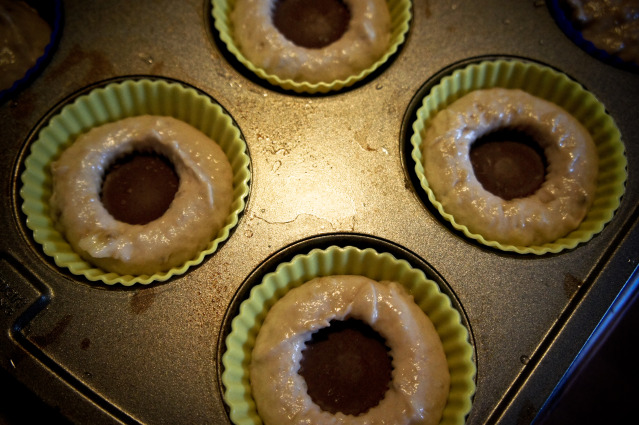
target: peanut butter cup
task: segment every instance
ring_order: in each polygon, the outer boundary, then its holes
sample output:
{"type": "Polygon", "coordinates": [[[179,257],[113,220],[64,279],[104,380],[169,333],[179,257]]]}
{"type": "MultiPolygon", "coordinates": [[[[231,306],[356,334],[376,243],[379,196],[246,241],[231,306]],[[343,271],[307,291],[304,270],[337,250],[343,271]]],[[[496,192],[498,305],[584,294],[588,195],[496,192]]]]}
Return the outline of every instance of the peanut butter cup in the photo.
{"type": "Polygon", "coordinates": [[[305,379],[311,399],[324,410],[333,413],[341,412],[350,415],[360,415],[376,405],[382,400],[391,380],[392,364],[385,341],[380,335],[364,322],[353,319],[342,321],[332,320],[329,326],[314,333],[312,339],[307,341],[300,364],[299,374],[305,379]]]}
{"type": "Polygon", "coordinates": [[[327,46],[341,38],[346,31],[351,17],[348,7],[340,0],[317,0],[313,1],[301,0],[277,0],[272,17],[274,26],[288,39],[299,46],[309,48],[321,48],[327,46]]]}
{"type": "Polygon", "coordinates": [[[106,209],[115,219],[130,224],[146,224],[162,216],[173,200],[179,185],[179,178],[170,161],[159,154],[138,152],[128,155],[118,160],[110,166],[105,175],[102,190],[101,199],[106,209]]]}
{"type": "Polygon", "coordinates": [[[511,129],[502,129],[486,135],[474,142],[470,151],[470,158],[476,177],[486,190],[506,200],[530,196],[538,190],[544,182],[546,171],[546,159],[542,149],[531,136],[522,131],[511,129]]]}

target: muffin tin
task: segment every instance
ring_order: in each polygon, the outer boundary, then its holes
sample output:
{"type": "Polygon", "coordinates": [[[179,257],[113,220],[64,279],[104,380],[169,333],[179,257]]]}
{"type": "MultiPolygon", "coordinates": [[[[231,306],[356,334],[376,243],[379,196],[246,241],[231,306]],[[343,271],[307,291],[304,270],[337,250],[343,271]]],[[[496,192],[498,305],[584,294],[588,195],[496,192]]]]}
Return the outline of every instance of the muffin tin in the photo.
{"type": "Polygon", "coordinates": [[[383,66],[353,86],[327,94],[298,94],[261,80],[228,53],[213,24],[210,1],[169,2],[129,2],[116,0],[94,3],[66,0],[61,38],[48,64],[29,86],[0,105],[0,126],[3,130],[1,218],[4,224],[0,245],[0,321],[3,331],[0,356],[2,368],[74,423],[230,423],[221,384],[223,344],[235,311],[253,286],[280,263],[318,247],[353,246],[388,252],[420,269],[450,297],[468,329],[476,363],[476,390],[467,423],[530,423],[638,263],[639,127],[634,112],[639,104],[639,74],[611,66],[584,52],[562,33],[545,1],[482,0],[477,2],[413,0],[411,25],[405,42],[383,66]],[[79,96],[114,81],[143,78],[162,79],[193,87],[219,103],[235,122],[249,150],[251,178],[246,206],[226,241],[200,264],[163,282],[126,286],[93,282],[57,266],[35,240],[22,211],[21,178],[31,146],[57,110],[79,96]],[[597,97],[618,126],[624,143],[628,174],[624,196],[611,221],[592,240],[556,254],[524,255],[500,251],[480,244],[454,229],[431,207],[414,174],[410,140],[416,107],[435,80],[466,64],[501,57],[542,63],[568,75],[597,97]]]}

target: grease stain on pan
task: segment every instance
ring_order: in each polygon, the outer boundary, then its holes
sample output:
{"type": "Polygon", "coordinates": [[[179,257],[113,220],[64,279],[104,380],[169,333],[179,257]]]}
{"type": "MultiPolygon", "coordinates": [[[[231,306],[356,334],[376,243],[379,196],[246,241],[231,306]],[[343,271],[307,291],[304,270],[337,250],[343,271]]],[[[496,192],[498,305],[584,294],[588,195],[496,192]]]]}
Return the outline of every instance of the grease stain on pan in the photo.
{"type": "Polygon", "coordinates": [[[33,336],[33,342],[42,349],[56,342],[64,332],[71,322],[74,316],[68,314],[63,316],[47,334],[43,335],[33,336]]]}
{"type": "Polygon", "coordinates": [[[140,290],[135,292],[131,298],[130,303],[130,307],[133,314],[139,315],[145,313],[154,303],[156,297],[155,293],[151,288],[146,290],[140,290]]]}

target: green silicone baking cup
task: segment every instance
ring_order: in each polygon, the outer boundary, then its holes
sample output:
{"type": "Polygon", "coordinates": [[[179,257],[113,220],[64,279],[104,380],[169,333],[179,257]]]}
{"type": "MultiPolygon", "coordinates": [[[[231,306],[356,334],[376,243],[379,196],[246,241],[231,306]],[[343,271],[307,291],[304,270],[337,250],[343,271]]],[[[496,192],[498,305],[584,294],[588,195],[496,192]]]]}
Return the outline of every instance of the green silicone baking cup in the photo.
{"type": "Polygon", "coordinates": [[[443,218],[469,238],[489,247],[521,254],[537,254],[556,253],[573,248],[592,239],[612,219],[624,193],[627,176],[627,162],[620,132],[613,119],[594,95],[564,74],[551,68],[536,63],[505,59],[476,63],[455,71],[441,80],[426,96],[417,112],[417,117],[412,127],[411,143],[413,147],[411,155],[415,163],[415,171],[422,187],[426,192],[429,200],[443,218]],[[485,239],[482,235],[472,232],[463,224],[456,221],[454,216],[446,212],[430,188],[424,173],[421,147],[426,131],[435,115],[453,102],[471,91],[494,87],[520,89],[538,97],[557,104],[579,120],[590,133],[596,145],[599,158],[597,185],[593,204],[578,228],[556,241],[537,246],[516,246],[485,239]]]}
{"type": "Polygon", "coordinates": [[[178,83],[159,80],[140,79],[113,83],[93,90],[65,106],[40,130],[28,156],[25,161],[25,169],[21,176],[23,185],[19,193],[23,201],[22,210],[26,215],[26,226],[33,231],[34,239],[43,246],[44,253],[53,258],[57,266],[68,269],[72,274],[85,276],[89,281],[101,281],[109,285],[118,284],[129,286],[137,283],[146,284],[156,281],[165,281],[174,276],[183,274],[192,266],[202,263],[206,256],[215,252],[219,244],[228,238],[245,206],[245,200],[249,192],[250,164],[246,144],[230,116],[216,103],[206,96],[178,83]],[[94,266],[81,258],[54,226],[50,214],[49,202],[52,188],[50,164],[81,134],[96,126],[126,118],[145,114],[175,117],[198,129],[217,142],[228,157],[233,171],[233,199],[230,212],[223,226],[209,245],[194,258],[182,265],[157,274],[133,276],[108,272],[94,266]]]}
{"type": "Polygon", "coordinates": [[[270,307],[288,291],[316,277],[335,275],[361,275],[378,281],[391,280],[402,284],[413,296],[415,301],[431,320],[440,336],[447,359],[451,380],[449,396],[440,424],[444,425],[463,424],[471,409],[475,386],[476,367],[473,358],[473,349],[469,341],[469,332],[462,323],[460,313],[453,308],[449,297],[441,292],[437,284],[426,277],[421,270],[413,268],[404,260],[397,259],[389,253],[379,253],[371,248],[361,249],[349,246],[345,247],[332,246],[324,250],[314,249],[310,253],[297,255],[289,262],[280,264],[275,271],[266,275],[261,283],[252,288],[249,297],[240,305],[239,314],[232,320],[231,331],[226,340],[226,350],[222,357],[223,371],[221,380],[224,386],[224,398],[230,409],[230,418],[235,425],[257,425],[262,423],[251,394],[249,370],[251,355],[256,336],[270,307]]]}
{"type": "Polygon", "coordinates": [[[357,74],[342,80],[337,80],[330,82],[313,83],[302,81],[295,81],[291,79],[282,79],[255,65],[247,59],[236,45],[233,36],[233,25],[230,19],[230,15],[234,8],[235,0],[212,0],[212,15],[214,19],[214,25],[218,32],[220,38],[226,46],[229,52],[244,66],[259,77],[276,86],[299,93],[326,93],[348,87],[365,78],[382,66],[394,54],[404,42],[409,29],[412,16],[411,0],[387,0],[391,19],[391,36],[389,45],[384,55],[368,68],[361,71],[357,74]]]}

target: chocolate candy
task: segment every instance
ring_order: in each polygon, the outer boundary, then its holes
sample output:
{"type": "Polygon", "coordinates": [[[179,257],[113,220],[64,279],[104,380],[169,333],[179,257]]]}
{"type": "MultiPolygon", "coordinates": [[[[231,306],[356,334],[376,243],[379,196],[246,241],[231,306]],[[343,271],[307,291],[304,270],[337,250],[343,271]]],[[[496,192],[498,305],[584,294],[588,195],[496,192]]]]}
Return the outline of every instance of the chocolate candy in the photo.
{"type": "Polygon", "coordinates": [[[333,413],[340,412],[353,415],[363,414],[382,400],[391,380],[392,362],[384,339],[368,325],[361,321],[353,319],[342,321],[331,321],[329,326],[314,333],[312,339],[306,343],[306,347],[302,352],[299,374],[305,379],[310,397],[321,409],[333,413]]]}
{"type": "Polygon", "coordinates": [[[160,155],[152,153],[134,153],[115,162],[106,172],[102,188],[101,199],[103,204],[109,213],[117,220],[131,224],[145,224],[161,217],[171,204],[179,185],[179,179],[170,161],[160,155]]]}
{"type": "Polygon", "coordinates": [[[340,39],[347,29],[350,21],[350,12],[347,6],[340,0],[278,0],[275,6],[272,17],[274,26],[289,40],[299,46],[309,48],[322,48],[340,39]]]}
{"type": "Polygon", "coordinates": [[[529,196],[535,193],[545,181],[546,161],[543,151],[535,141],[528,135],[517,130],[503,129],[487,135],[476,141],[471,147],[470,158],[476,177],[485,189],[495,195],[507,200],[529,196]]]}

